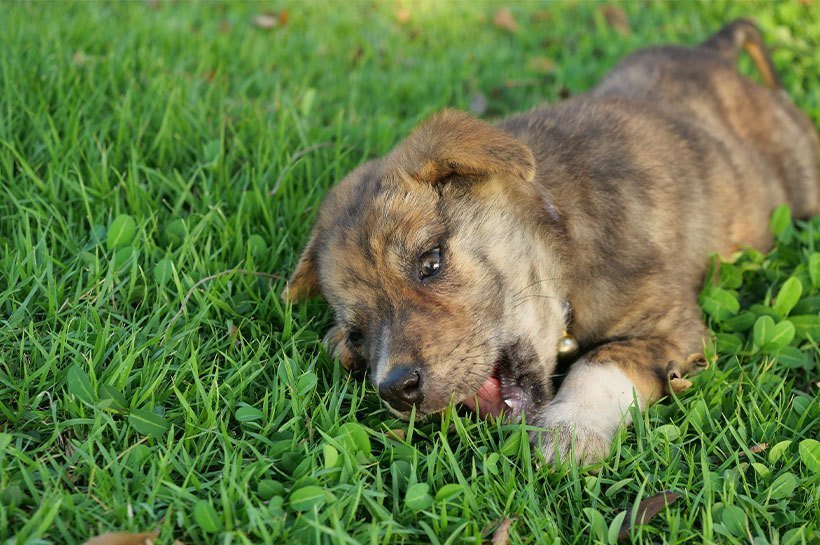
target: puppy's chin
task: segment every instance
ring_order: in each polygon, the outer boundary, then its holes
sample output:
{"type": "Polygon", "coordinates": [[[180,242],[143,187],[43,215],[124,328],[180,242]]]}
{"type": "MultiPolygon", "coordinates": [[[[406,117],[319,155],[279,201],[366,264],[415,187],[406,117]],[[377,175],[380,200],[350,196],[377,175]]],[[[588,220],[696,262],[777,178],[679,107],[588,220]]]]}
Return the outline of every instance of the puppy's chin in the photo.
{"type": "Polygon", "coordinates": [[[397,410],[390,405],[386,400],[382,400],[383,405],[395,416],[400,419],[404,421],[409,421],[412,413],[411,411],[401,411],[397,410]]]}
{"type": "MultiPolygon", "coordinates": [[[[415,421],[421,421],[433,415],[441,413],[449,407],[449,403],[437,409],[422,409],[418,407],[415,407],[415,421]]],[[[385,400],[381,400],[384,405],[389,411],[392,414],[396,417],[404,421],[409,421],[413,415],[413,410],[401,411],[394,408],[385,400]]]]}
{"type": "Polygon", "coordinates": [[[431,410],[426,408],[414,407],[414,409],[403,411],[398,410],[394,408],[386,401],[382,399],[382,402],[387,409],[396,417],[404,421],[409,421],[413,415],[414,410],[415,414],[414,420],[419,421],[423,420],[432,415],[443,412],[448,407],[448,403],[438,409],[431,410]]]}

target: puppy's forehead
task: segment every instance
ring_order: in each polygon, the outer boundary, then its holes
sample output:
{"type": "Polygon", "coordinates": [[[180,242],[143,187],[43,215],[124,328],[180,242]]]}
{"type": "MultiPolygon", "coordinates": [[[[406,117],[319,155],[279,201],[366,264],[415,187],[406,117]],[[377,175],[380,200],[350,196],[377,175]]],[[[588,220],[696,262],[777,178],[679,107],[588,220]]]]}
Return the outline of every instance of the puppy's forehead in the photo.
{"type": "Polygon", "coordinates": [[[418,252],[429,250],[427,246],[439,242],[444,230],[439,214],[439,194],[429,185],[385,175],[379,164],[373,165],[368,164],[349,175],[328,197],[320,214],[321,236],[319,273],[323,291],[330,299],[356,297],[363,289],[375,292],[389,289],[388,283],[406,275],[408,267],[417,257],[418,252]]]}
{"type": "Polygon", "coordinates": [[[385,170],[386,165],[383,160],[375,160],[359,167],[333,188],[323,204],[320,214],[320,224],[326,233],[331,235],[345,230],[377,228],[383,230],[400,225],[412,226],[422,220],[425,213],[435,212],[439,194],[429,185],[403,178],[385,170]]]}

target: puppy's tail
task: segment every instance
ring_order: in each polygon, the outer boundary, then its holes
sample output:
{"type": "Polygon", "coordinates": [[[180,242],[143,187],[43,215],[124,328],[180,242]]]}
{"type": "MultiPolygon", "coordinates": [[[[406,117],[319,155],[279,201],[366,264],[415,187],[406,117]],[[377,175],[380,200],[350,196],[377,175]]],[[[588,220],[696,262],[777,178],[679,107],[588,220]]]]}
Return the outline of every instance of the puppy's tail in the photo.
{"type": "Polygon", "coordinates": [[[745,51],[752,59],[766,86],[774,90],[783,88],[758,27],[748,19],[737,19],[727,25],[700,45],[704,48],[711,49],[730,63],[735,63],[741,50],[745,51]]]}

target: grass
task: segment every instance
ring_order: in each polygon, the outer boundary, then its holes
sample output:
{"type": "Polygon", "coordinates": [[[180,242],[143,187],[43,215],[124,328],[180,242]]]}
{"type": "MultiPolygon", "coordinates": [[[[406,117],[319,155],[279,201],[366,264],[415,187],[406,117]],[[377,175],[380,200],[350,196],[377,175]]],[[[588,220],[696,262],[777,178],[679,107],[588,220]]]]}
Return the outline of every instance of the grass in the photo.
{"type": "Polygon", "coordinates": [[[407,426],[390,418],[369,386],[353,381],[319,346],[330,317],[321,301],[285,308],[277,298],[282,279],[292,268],[324,191],[358,163],[388,151],[420,118],[447,105],[466,109],[480,93],[489,118],[586,90],[628,50],[656,42],[695,43],[735,16],[754,15],[763,27],[786,86],[797,104],[820,124],[820,3],[625,3],[631,33],[610,29],[596,3],[512,4],[519,30],[510,33],[491,24],[497,5],[429,2],[407,6],[410,20],[401,23],[394,2],[258,4],[18,3],[4,5],[0,29],[0,542],[75,544],[104,531],[159,531],[162,543],[482,543],[505,517],[511,517],[510,543],[613,542],[622,510],[666,489],[681,494],[676,502],[626,539],[638,543],[720,543],[793,544],[817,542],[820,487],[814,439],[820,434],[817,327],[820,218],[794,225],[779,217],[772,224],[780,239],[772,255],[745,253],[704,289],[702,301],[718,338],[719,363],[696,378],[691,390],[655,406],[617,437],[610,457],[594,468],[538,468],[523,426],[480,423],[448,411],[439,419],[407,426]],[[287,21],[267,30],[254,24],[255,14],[287,9],[287,21]]]}

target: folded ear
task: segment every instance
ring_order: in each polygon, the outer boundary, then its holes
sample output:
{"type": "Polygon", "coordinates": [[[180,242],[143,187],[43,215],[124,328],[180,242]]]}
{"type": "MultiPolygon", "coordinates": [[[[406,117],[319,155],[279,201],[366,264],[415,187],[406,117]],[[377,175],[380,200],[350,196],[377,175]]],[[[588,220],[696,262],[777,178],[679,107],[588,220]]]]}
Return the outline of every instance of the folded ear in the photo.
{"type": "Polygon", "coordinates": [[[317,270],[316,240],[315,232],[311,237],[298,262],[296,267],[281,294],[281,299],[285,302],[290,301],[294,304],[319,294],[319,282],[317,270]]]}
{"type": "Polygon", "coordinates": [[[511,135],[492,125],[459,111],[446,110],[433,116],[424,122],[391,152],[387,159],[387,172],[407,176],[421,183],[436,184],[454,176],[477,177],[500,174],[506,174],[531,183],[535,174],[535,161],[530,149],[511,135]]]}

